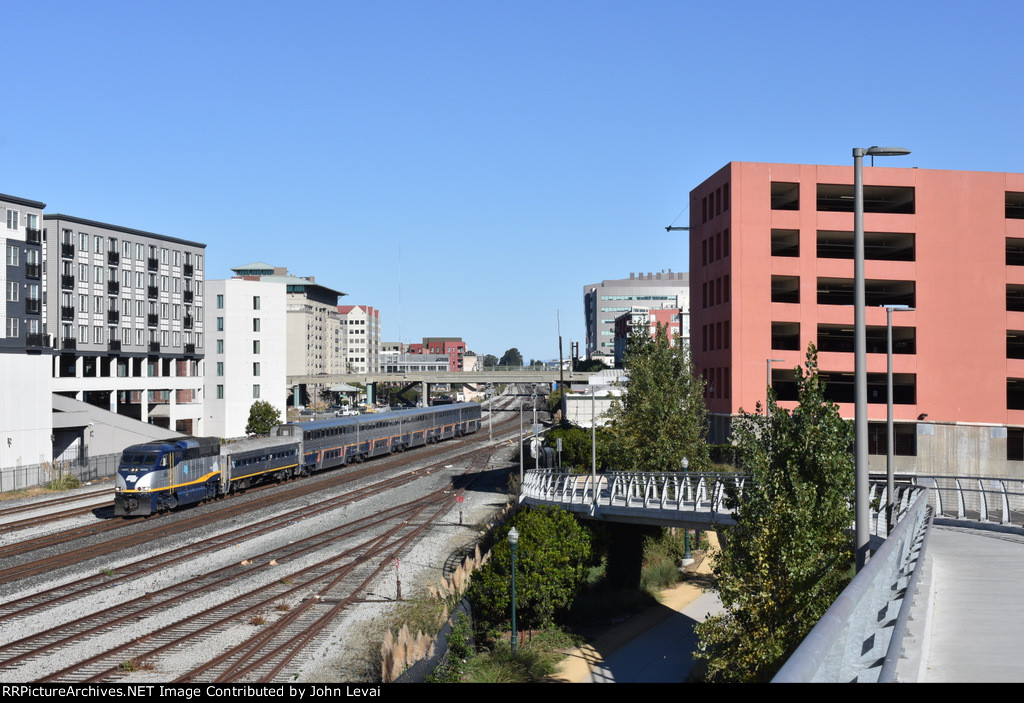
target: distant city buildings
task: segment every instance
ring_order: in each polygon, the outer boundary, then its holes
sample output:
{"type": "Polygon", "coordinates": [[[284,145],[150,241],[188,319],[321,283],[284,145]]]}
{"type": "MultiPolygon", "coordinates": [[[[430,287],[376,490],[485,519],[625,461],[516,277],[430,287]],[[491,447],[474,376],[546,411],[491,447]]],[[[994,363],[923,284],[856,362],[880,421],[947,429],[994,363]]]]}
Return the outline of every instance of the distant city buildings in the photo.
{"type": "Polygon", "coordinates": [[[414,354],[445,355],[449,360],[448,371],[464,371],[464,356],[466,352],[466,343],[459,337],[424,337],[422,343],[414,343],[407,346],[408,353],[414,354]]]}
{"type": "Polygon", "coordinates": [[[615,368],[621,368],[629,337],[635,334],[644,334],[653,338],[656,334],[659,325],[665,328],[671,345],[675,345],[678,336],[684,344],[689,345],[689,315],[687,311],[676,308],[653,309],[647,306],[634,306],[631,310],[616,318],[615,327],[615,368]]]}
{"type": "Polygon", "coordinates": [[[340,323],[339,332],[336,338],[336,349],[343,357],[344,373],[364,373],[378,371],[381,366],[381,334],[380,311],[372,306],[362,305],[342,305],[337,308],[340,323]]]}
{"type": "Polygon", "coordinates": [[[670,269],[657,273],[637,274],[631,273],[630,278],[605,280],[600,283],[584,286],[584,307],[586,327],[586,353],[588,358],[602,360],[608,367],[615,364],[615,322],[620,315],[632,312],[635,305],[650,309],[680,309],[687,316],[689,311],[689,274],[685,272],[674,272],[670,269]]]}

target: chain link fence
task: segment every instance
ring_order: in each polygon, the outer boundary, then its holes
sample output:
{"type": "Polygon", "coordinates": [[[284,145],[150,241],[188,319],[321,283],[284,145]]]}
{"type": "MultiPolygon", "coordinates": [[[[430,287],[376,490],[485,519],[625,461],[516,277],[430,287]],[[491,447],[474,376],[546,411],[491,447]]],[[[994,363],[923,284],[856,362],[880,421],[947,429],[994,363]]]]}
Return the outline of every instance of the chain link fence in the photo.
{"type": "Polygon", "coordinates": [[[81,458],[63,459],[37,464],[14,467],[0,468],[0,492],[30,488],[41,486],[66,476],[72,476],[84,482],[115,475],[120,459],[120,453],[81,458]]]}

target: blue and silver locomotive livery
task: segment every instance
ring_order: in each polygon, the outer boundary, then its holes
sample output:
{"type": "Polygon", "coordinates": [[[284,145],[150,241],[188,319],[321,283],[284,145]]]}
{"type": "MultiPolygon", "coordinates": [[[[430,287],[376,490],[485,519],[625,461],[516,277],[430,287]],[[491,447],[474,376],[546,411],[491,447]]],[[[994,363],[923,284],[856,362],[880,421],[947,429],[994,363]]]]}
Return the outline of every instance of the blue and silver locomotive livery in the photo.
{"type": "Polygon", "coordinates": [[[151,442],[130,446],[122,454],[115,485],[115,515],[128,517],[149,515],[178,507],[214,499],[265,481],[286,479],[475,432],[480,428],[481,409],[477,403],[456,404],[280,425],[274,428],[270,436],[221,445],[218,438],[201,437],[151,442]]]}

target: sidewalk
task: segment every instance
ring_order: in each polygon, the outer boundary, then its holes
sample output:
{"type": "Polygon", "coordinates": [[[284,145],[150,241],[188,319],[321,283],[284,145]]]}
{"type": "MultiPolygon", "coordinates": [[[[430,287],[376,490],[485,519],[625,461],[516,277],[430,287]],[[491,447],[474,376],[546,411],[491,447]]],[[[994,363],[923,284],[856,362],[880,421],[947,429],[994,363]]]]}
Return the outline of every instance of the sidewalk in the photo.
{"type": "MultiPolygon", "coordinates": [[[[716,613],[722,610],[716,594],[703,592],[694,584],[682,583],[661,593],[661,605],[643,612],[603,634],[595,642],[573,650],[563,662],[560,671],[552,677],[552,681],[566,683],[657,682],[686,682],[694,666],[691,654],[696,648],[696,636],[692,629],[695,623],[703,620],[709,612],[716,613]]],[[[710,574],[710,560],[704,559],[695,571],[699,574],[710,574]]]]}

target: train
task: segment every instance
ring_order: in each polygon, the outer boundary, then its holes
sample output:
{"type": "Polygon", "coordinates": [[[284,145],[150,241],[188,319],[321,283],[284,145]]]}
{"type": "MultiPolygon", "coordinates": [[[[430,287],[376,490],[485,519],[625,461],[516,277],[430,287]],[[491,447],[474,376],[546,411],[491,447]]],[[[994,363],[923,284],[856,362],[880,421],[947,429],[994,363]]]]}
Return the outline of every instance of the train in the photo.
{"type": "Polygon", "coordinates": [[[405,409],[387,412],[277,425],[269,435],[225,444],[217,437],[192,437],[179,440],[159,440],[130,446],[123,450],[115,480],[114,515],[125,517],[146,516],[222,497],[260,483],[285,480],[448,439],[474,433],[481,427],[481,406],[476,403],[458,403],[444,406],[405,409]]]}

